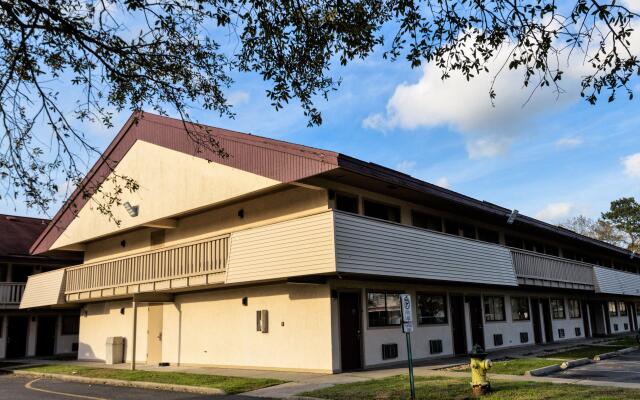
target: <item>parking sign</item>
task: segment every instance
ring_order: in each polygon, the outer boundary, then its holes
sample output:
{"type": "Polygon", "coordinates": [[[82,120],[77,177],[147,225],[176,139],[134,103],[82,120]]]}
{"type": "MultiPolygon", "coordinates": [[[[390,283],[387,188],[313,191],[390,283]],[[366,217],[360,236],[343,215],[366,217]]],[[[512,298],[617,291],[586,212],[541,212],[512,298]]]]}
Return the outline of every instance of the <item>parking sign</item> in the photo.
{"type": "Polygon", "coordinates": [[[406,294],[400,294],[401,309],[402,315],[402,328],[404,333],[409,333],[413,332],[412,311],[411,299],[410,295],[406,294]]]}

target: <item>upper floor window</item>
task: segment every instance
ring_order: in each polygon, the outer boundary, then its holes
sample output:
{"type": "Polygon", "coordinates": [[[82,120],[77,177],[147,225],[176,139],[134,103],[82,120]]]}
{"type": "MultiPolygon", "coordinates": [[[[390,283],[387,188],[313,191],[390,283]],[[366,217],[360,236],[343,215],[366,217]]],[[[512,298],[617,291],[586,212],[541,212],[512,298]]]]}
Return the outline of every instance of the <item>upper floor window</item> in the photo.
{"type": "Polygon", "coordinates": [[[348,194],[344,193],[337,192],[334,194],[335,198],[335,208],[338,210],[353,213],[359,213],[358,199],[357,195],[348,194]]]}
{"type": "Polygon", "coordinates": [[[79,316],[63,316],[61,320],[61,335],[77,335],[79,332],[79,316]]]}
{"type": "Polygon", "coordinates": [[[447,324],[446,295],[442,294],[419,294],[417,296],[418,324],[447,324]]]}
{"type": "Polygon", "coordinates": [[[568,302],[568,306],[569,318],[581,318],[581,313],[580,304],[579,300],[575,299],[569,299],[568,302]]]}
{"type": "Polygon", "coordinates": [[[416,227],[442,232],[442,218],[437,216],[431,215],[421,212],[413,210],[412,213],[412,225],[416,227]]]}
{"type": "Polygon", "coordinates": [[[553,319],[565,319],[566,317],[564,304],[564,300],[562,299],[551,299],[550,302],[551,310],[553,319]]]}
{"type": "Polygon", "coordinates": [[[363,200],[364,211],[364,215],[371,217],[399,223],[400,221],[400,207],[394,206],[389,205],[368,200],[363,200]]]}
{"type": "Polygon", "coordinates": [[[4,264],[0,263],[0,282],[5,282],[7,281],[8,273],[8,264],[4,264]]]}
{"type": "Polygon", "coordinates": [[[371,327],[396,326],[401,324],[401,310],[399,293],[383,292],[369,292],[367,295],[367,303],[368,323],[370,328],[371,327]]]}
{"type": "Polygon", "coordinates": [[[618,316],[617,305],[616,307],[616,302],[610,301],[612,302],[608,302],[608,309],[609,315],[614,317],[617,316],[618,316]]]}
{"type": "Polygon", "coordinates": [[[499,232],[479,227],[477,230],[479,240],[492,243],[499,244],[500,240],[499,239],[499,232]]]}
{"type": "Polygon", "coordinates": [[[626,316],[628,315],[626,305],[627,304],[623,302],[619,302],[619,306],[618,304],[619,310],[619,315],[622,316],[626,316]]]}
{"type": "Polygon", "coordinates": [[[546,244],[548,245],[545,245],[545,253],[549,255],[556,256],[556,257],[559,256],[559,248],[555,246],[550,245],[546,244]]]}
{"type": "Polygon", "coordinates": [[[511,297],[511,304],[512,320],[515,321],[530,320],[529,306],[529,302],[527,297],[511,297]]]}
{"type": "Polygon", "coordinates": [[[563,254],[563,258],[574,260],[576,259],[576,254],[574,251],[567,249],[563,248],[562,252],[563,254]]]}
{"type": "Polygon", "coordinates": [[[519,237],[511,235],[506,234],[505,237],[505,246],[521,249],[523,249],[523,239],[519,237]]]}
{"type": "Polygon", "coordinates": [[[505,316],[504,297],[500,296],[484,296],[484,303],[485,321],[505,321],[505,316]]]}
{"type": "Polygon", "coordinates": [[[476,237],[476,233],[475,226],[470,224],[451,220],[445,220],[445,232],[449,234],[457,235],[462,236],[473,239],[477,238],[476,237]]]}

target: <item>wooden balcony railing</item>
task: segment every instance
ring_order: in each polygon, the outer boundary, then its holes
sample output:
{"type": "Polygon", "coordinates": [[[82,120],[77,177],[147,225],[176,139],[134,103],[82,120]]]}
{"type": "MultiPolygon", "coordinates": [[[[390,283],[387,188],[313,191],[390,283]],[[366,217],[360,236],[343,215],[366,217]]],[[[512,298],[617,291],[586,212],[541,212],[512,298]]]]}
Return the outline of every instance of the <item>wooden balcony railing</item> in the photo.
{"type": "Polygon", "coordinates": [[[594,290],[594,280],[593,265],[584,263],[522,250],[511,249],[514,268],[517,277],[520,284],[539,286],[568,288],[588,290],[594,290]]]}
{"type": "MultiPolygon", "coordinates": [[[[68,300],[78,300],[83,297],[70,295],[134,285],[142,286],[149,283],[153,284],[151,290],[157,290],[155,284],[162,282],[169,282],[169,287],[163,286],[162,289],[171,289],[171,282],[177,279],[197,277],[223,273],[226,269],[229,251],[228,247],[229,235],[144,252],[124,257],[70,267],[66,271],[65,294],[68,300]]],[[[118,293],[110,292],[106,295],[117,295],[118,293]]],[[[133,292],[143,291],[138,289],[133,292]]]]}
{"type": "Polygon", "coordinates": [[[19,305],[23,295],[26,284],[24,283],[2,282],[0,285],[0,306],[15,306],[19,305]]]}

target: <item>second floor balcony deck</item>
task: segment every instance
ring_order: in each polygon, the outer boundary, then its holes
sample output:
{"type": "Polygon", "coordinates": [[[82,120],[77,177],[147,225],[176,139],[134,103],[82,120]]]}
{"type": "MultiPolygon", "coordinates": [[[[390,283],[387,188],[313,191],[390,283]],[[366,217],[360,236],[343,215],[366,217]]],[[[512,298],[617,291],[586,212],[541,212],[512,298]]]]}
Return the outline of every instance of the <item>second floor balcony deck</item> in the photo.
{"type": "Polygon", "coordinates": [[[14,282],[0,282],[0,309],[18,308],[22,298],[25,289],[26,283],[14,282]]]}

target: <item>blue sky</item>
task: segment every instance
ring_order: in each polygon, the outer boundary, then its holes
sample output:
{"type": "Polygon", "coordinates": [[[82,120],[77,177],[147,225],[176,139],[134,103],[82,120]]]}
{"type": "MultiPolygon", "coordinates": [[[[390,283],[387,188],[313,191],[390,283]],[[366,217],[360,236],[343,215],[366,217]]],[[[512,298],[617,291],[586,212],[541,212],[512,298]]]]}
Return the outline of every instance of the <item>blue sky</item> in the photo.
{"type": "MultiPolygon", "coordinates": [[[[298,107],[294,104],[278,112],[273,110],[263,92],[267,86],[257,75],[245,74],[235,76],[236,82],[227,94],[234,104],[235,119],[221,118],[217,115],[196,109],[192,113],[199,122],[336,151],[387,166],[479,199],[489,201],[555,223],[578,214],[596,217],[607,208],[611,200],[624,196],[640,196],[640,108],[637,100],[627,101],[625,97],[608,104],[605,99],[593,107],[578,96],[580,66],[572,67],[562,85],[566,92],[558,96],[550,90],[535,93],[533,100],[525,104],[529,91],[522,88],[520,75],[511,73],[501,75],[496,86],[498,98],[494,108],[489,102],[488,91],[490,75],[481,76],[470,84],[456,75],[442,83],[436,70],[430,66],[413,70],[403,60],[391,62],[376,54],[368,59],[335,69],[332,73],[342,78],[342,85],[326,102],[319,100],[324,122],[320,127],[307,128],[307,121],[298,107]]],[[[86,127],[90,140],[102,148],[106,147],[129,114],[120,115],[115,129],[108,130],[96,125],[86,127]]],[[[38,210],[30,210],[17,203],[1,200],[0,213],[42,216],[38,210]]],[[[635,82],[637,99],[640,86],[635,82]]]]}

